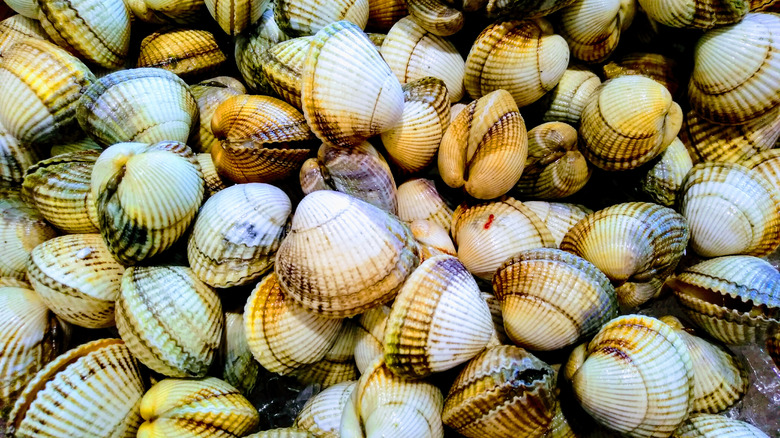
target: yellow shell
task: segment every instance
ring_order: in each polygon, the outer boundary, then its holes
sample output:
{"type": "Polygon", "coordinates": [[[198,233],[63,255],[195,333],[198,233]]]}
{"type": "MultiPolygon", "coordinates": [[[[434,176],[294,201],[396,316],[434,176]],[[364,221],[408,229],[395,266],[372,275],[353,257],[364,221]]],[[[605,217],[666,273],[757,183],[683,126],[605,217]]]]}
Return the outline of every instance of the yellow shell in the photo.
{"type": "Polygon", "coordinates": [[[213,133],[211,126],[211,120],[217,107],[228,98],[237,95],[244,94],[246,90],[241,82],[234,78],[222,76],[205,80],[189,87],[190,91],[197,101],[199,109],[200,127],[198,135],[191,135],[188,145],[196,152],[201,152],[210,153],[212,147],[217,141],[213,133]]]}
{"type": "Polygon", "coordinates": [[[746,1],[708,0],[639,0],[639,3],[650,19],[667,26],[681,28],[709,29],[739,22],[748,12],[750,4],[746,1]]]}
{"type": "Polygon", "coordinates": [[[677,64],[674,59],[655,53],[635,52],[623,56],[616,61],[611,61],[603,67],[604,74],[607,80],[624,75],[641,75],[649,77],[665,86],[673,96],[676,94],[679,84],[675,72],[677,64]]]}
{"type": "Polygon", "coordinates": [[[602,82],[597,75],[585,67],[575,65],[568,68],[563,74],[559,81],[557,86],[540,100],[544,109],[543,122],[559,121],[567,123],[573,126],[579,125],[582,110],[590,97],[602,82]]]}
{"type": "Polygon", "coordinates": [[[635,14],[636,4],[633,0],[583,0],[577,1],[559,11],[559,23],[556,28],[560,34],[567,42],[572,56],[582,61],[594,63],[601,62],[607,59],[617,47],[621,33],[629,27],[635,14]]]}
{"type": "Polygon", "coordinates": [[[652,200],[661,205],[668,207],[673,207],[677,204],[678,196],[685,177],[693,166],[693,163],[687,149],[680,139],[676,138],[666,149],[661,155],[659,161],[645,174],[640,183],[642,191],[649,195],[652,200]]]}
{"type": "Polygon", "coordinates": [[[232,185],[232,182],[224,179],[219,175],[213,161],[212,157],[210,153],[201,153],[196,155],[197,159],[202,171],[205,187],[205,191],[204,200],[212,196],[218,192],[232,185]]]}
{"type": "Polygon", "coordinates": [[[26,17],[20,14],[17,14],[0,21],[0,56],[17,41],[27,38],[48,39],[48,37],[38,21],[34,19],[26,17]]]}
{"type": "Polygon", "coordinates": [[[410,224],[416,220],[427,220],[439,225],[449,232],[452,221],[452,211],[439,194],[435,186],[434,181],[422,178],[418,178],[409,180],[399,186],[397,191],[398,203],[398,215],[401,220],[410,224]]]}
{"type": "Polygon", "coordinates": [[[313,36],[304,36],[280,42],[272,46],[261,55],[260,62],[261,74],[265,76],[265,80],[273,91],[291,105],[298,109],[302,109],[301,94],[301,76],[307,53],[313,39],[313,36]]]}
{"type": "Polygon", "coordinates": [[[30,254],[36,246],[56,236],[56,230],[48,224],[36,209],[23,202],[19,197],[18,191],[8,189],[0,191],[0,241],[4,242],[0,247],[0,276],[21,279],[25,278],[30,260],[30,254]]]}
{"type": "Polygon", "coordinates": [[[577,204],[537,201],[526,201],[523,204],[536,214],[546,226],[550,232],[556,243],[556,247],[560,246],[564,237],[573,226],[587,215],[594,212],[587,207],[577,204]]]}
{"type": "Polygon", "coordinates": [[[463,13],[458,9],[449,6],[449,2],[445,2],[440,0],[407,0],[407,6],[410,17],[426,30],[432,34],[444,37],[453,35],[462,29],[465,21],[463,13]]]}
{"type": "Polygon", "coordinates": [[[321,392],[309,399],[298,414],[295,420],[294,426],[301,429],[305,430],[314,435],[321,438],[340,438],[339,434],[342,412],[357,385],[357,381],[349,381],[336,384],[325,389],[321,392]]]}
{"type": "Polygon", "coordinates": [[[172,72],[183,78],[198,77],[212,72],[220,68],[227,58],[218,45],[215,37],[210,31],[189,29],[173,29],[154,32],[142,40],[140,44],[140,51],[136,67],[151,67],[164,69],[172,72]]]}
{"type": "Polygon", "coordinates": [[[387,32],[399,20],[408,14],[407,4],[406,0],[375,0],[369,2],[369,14],[366,29],[375,32],[387,32]]]}
{"type": "Polygon", "coordinates": [[[422,219],[411,221],[410,228],[415,238],[420,245],[420,258],[422,262],[436,255],[444,254],[456,256],[457,252],[447,230],[435,223],[422,219]]]}
{"type": "Polygon", "coordinates": [[[252,24],[258,21],[269,4],[268,0],[230,0],[226,2],[217,0],[205,0],[205,4],[209,12],[223,30],[229,35],[234,36],[242,32],[252,24]]]}
{"type": "Polygon", "coordinates": [[[85,135],[82,138],[64,143],[58,143],[53,145],[50,150],[51,158],[65,153],[87,150],[91,150],[102,151],[103,148],[98,145],[92,138],[85,135]]]}
{"type": "Polygon", "coordinates": [[[173,23],[191,25],[202,22],[204,9],[204,0],[125,0],[126,5],[135,16],[142,21],[157,24],[162,24],[173,23]]]}

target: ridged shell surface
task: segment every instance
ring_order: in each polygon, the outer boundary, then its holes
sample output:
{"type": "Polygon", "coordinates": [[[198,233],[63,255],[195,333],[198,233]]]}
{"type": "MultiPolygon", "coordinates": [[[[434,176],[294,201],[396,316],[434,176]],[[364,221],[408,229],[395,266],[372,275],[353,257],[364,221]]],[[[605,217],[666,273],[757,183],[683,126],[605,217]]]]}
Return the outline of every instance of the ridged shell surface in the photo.
{"type": "Polygon", "coordinates": [[[657,53],[637,52],[632,52],[606,64],[603,68],[604,75],[606,79],[612,79],[619,76],[630,75],[640,75],[649,77],[665,86],[672,95],[676,95],[678,89],[680,84],[676,74],[677,68],[677,62],[672,58],[657,53]]]}
{"type": "Polygon", "coordinates": [[[205,4],[209,12],[226,34],[233,36],[240,33],[259,20],[262,14],[266,9],[269,3],[267,0],[230,0],[226,1],[214,0],[205,0],[205,4]]]}
{"type": "Polygon", "coordinates": [[[362,314],[354,320],[356,324],[356,336],[354,352],[354,356],[356,364],[360,373],[363,374],[368,367],[376,358],[384,355],[384,347],[383,343],[386,324],[391,309],[386,305],[381,305],[370,309],[362,314]]]}
{"type": "Polygon", "coordinates": [[[189,144],[194,151],[201,152],[210,153],[212,147],[217,141],[213,133],[211,126],[211,119],[217,107],[228,98],[237,95],[244,94],[246,91],[242,83],[236,79],[228,77],[218,77],[202,81],[189,87],[190,91],[197,101],[199,109],[199,113],[200,123],[199,134],[191,136],[189,144]]]}
{"type": "Polygon", "coordinates": [[[728,162],[739,162],[759,153],[772,148],[780,137],[780,109],[775,109],[764,115],[739,125],[724,125],[711,122],[701,117],[693,110],[687,112],[680,134],[680,138],[688,150],[694,163],[709,161],[728,162]]]}
{"type": "Polygon", "coordinates": [[[27,169],[39,161],[38,153],[35,149],[26,145],[22,144],[0,124],[0,182],[18,185],[22,182],[27,169]]]}
{"type": "Polygon", "coordinates": [[[406,0],[375,0],[369,2],[369,14],[366,29],[373,32],[386,32],[390,30],[394,24],[402,18],[408,15],[408,9],[406,0]]]}
{"type": "Polygon", "coordinates": [[[263,54],[272,46],[277,43],[291,38],[280,30],[275,18],[273,8],[267,8],[260,19],[244,32],[236,36],[235,49],[235,58],[237,67],[249,89],[254,91],[268,93],[270,89],[261,70],[263,54]]]}
{"type": "Polygon", "coordinates": [[[243,314],[232,312],[225,312],[224,335],[222,341],[222,356],[224,363],[222,379],[239,390],[246,396],[252,393],[260,377],[261,366],[255,359],[248,345],[243,314]]]}
{"type": "Polygon", "coordinates": [[[344,382],[331,386],[308,400],[296,417],[294,425],[298,428],[305,430],[317,437],[322,438],[340,438],[339,432],[342,413],[347,402],[351,398],[353,390],[357,387],[357,381],[344,382]]]}
{"type": "Polygon", "coordinates": [[[449,232],[452,221],[452,211],[439,194],[435,186],[434,181],[422,178],[418,178],[409,180],[399,186],[397,191],[398,203],[398,217],[405,222],[410,223],[416,220],[428,220],[439,225],[449,232]]]}
{"type": "Polygon", "coordinates": [[[163,30],[155,32],[143,39],[140,44],[140,51],[136,66],[141,67],[159,68],[170,71],[183,78],[197,77],[217,70],[227,61],[227,57],[221,50],[214,35],[210,31],[190,29],[173,29],[167,31],[163,30]]]}
{"type": "Polygon", "coordinates": [[[318,384],[323,389],[339,383],[357,380],[360,375],[354,359],[355,344],[357,340],[358,327],[349,320],[345,320],[336,336],[335,342],[326,352],[322,359],[297,370],[292,374],[300,384],[307,385],[318,384]]]}
{"type": "Polygon", "coordinates": [[[540,100],[544,109],[543,122],[557,121],[564,122],[574,126],[579,125],[582,110],[590,97],[601,83],[599,77],[590,70],[583,66],[573,65],[566,69],[555,88],[540,100]]]}
{"type": "Polygon", "coordinates": [[[670,27],[686,28],[709,29],[739,22],[748,13],[750,4],[746,1],[706,0],[665,0],[659,1],[639,0],[639,3],[650,19],[670,27]]]}
{"type": "Polygon", "coordinates": [[[168,24],[172,23],[188,25],[192,25],[197,23],[205,17],[204,13],[205,7],[204,0],[126,0],[125,3],[135,17],[144,22],[159,24],[168,24]]]}
{"type": "Polygon", "coordinates": [[[407,7],[410,16],[425,29],[435,35],[444,37],[452,35],[460,31],[463,27],[465,22],[463,12],[458,8],[453,7],[449,2],[438,0],[408,0],[407,7]]]}
{"type": "Polygon", "coordinates": [[[294,37],[299,36],[313,35],[330,24],[342,20],[352,23],[362,30],[367,24],[369,13],[369,1],[365,0],[280,0],[274,3],[274,13],[279,26],[286,34],[294,37]]]}
{"type": "Polygon", "coordinates": [[[37,3],[37,0],[6,0],[5,3],[9,8],[18,13],[26,17],[33,19],[37,19],[38,15],[40,9],[37,3]]]}
{"type": "Polygon", "coordinates": [[[494,18],[517,16],[529,17],[530,18],[544,16],[551,14],[572,3],[574,0],[488,0],[486,7],[486,11],[489,17],[494,18]]]}
{"type": "Polygon", "coordinates": [[[641,190],[655,202],[661,205],[672,208],[677,205],[680,191],[685,177],[694,165],[687,149],[680,139],[676,138],[661,155],[659,161],[645,174],[640,183],[641,190]]]}
{"type": "Polygon", "coordinates": [[[746,422],[718,415],[706,414],[693,414],[671,435],[676,438],[714,438],[727,436],[731,438],[770,438],[766,434],[756,427],[746,422]]]}
{"type": "Polygon", "coordinates": [[[421,262],[436,255],[445,254],[456,256],[457,252],[451,239],[448,231],[436,223],[422,219],[418,219],[410,223],[410,228],[415,238],[420,245],[420,254],[421,262]]]}
{"type": "Polygon", "coordinates": [[[3,244],[0,248],[0,276],[24,279],[26,275],[28,265],[30,261],[30,254],[35,247],[57,235],[56,230],[48,224],[36,209],[23,202],[19,197],[18,191],[10,190],[5,192],[0,192],[0,240],[3,244]]]}
{"type": "Polygon", "coordinates": [[[315,438],[318,436],[304,430],[292,427],[288,428],[277,428],[259,432],[247,436],[244,438],[315,438]]]}
{"type": "Polygon", "coordinates": [[[636,7],[634,0],[583,0],[577,1],[559,11],[557,30],[568,44],[572,56],[580,60],[591,63],[597,63],[606,60],[616,48],[622,32],[626,30],[632,22],[636,7]]]}
{"type": "Polygon", "coordinates": [[[578,204],[538,201],[526,201],[523,204],[536,214],[542,221],[550,232],[556,243],[556,247],[559,247],[564,237],[573,226],[587,215],[594,212],[587,207],[578,204]]]}
{"type": "Polygon", "coordinates": [[[264,52],[260,60],[262,73],[270,88],[295,108],[302,109],[301,94],[301,77],[308,49],[313,39],[313,36],[304,36],[277,43],[264,52]]]}
{"type": "Polygon", "coordinates": [[[48,37],[38,21],[34,19],[26,17],[20,14],[17,14],[0,21],[0,56],[17,41],[27,38],[48,39],[48,37]]]}

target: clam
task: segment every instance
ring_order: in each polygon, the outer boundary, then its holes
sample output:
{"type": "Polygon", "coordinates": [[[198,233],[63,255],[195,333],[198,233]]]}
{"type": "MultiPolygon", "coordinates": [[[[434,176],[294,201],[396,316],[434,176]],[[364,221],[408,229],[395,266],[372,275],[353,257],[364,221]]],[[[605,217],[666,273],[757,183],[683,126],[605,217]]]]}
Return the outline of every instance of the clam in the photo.
{"type": "Polygon", "coordinates": [[[38,21],[34,19],[26,17],[20,14],[17,14],[0,21],[0,56],[16,42],[25,38],[48,39],[48,37],[38,21]]]}
{"type": "Polygon", "coordinates": [[[521,17],[528,18],[532,18],[544,16],[551,14],[571,4],[575,0],[488,0],[486,7],[487,15],[491,18],[521,17]]]}
{"type": "Polygon", "coordinates": [[[30,254],[37,245],[56,236],[56,230],[47,223],[37,210],[21,200],[17,191],[12,189],[2,189],[0,193],[0,241],[4,242],[0,247],[0,276],[24,279],[26,275],[28,265],[30,261],[30,254]]]}
{"type": "Polygon", "coordinates": [[[38,15],[40,8],[37,0],[6,0],[4,3],[14,11],[28,18],[34,19],[38,20],[38,15]]]}
{"type": "Polygon", "coordinates": [[[136,67],[146,67],[161,68],[172,72],[183,78],[197,77],[213,72],[226,62],[227,58],[218,45],[215,37],[210,31],[190,29],[171,29],[154,32],[142,40],[140,44],[140,51],[136,67]]]}
{"type": "Polygon", "coordinates": [[[313,40],[313,36],[304,36],[280,42],[272,46],[261,55],[260,62],[261,73],[270,88],[286,102],[298,109],[302,109],[301,94],[301,75],[309,46],[313,40]]]}
{"type": "Polygon", "coordinates": [[[42,369],[27,385],[17,401],[10,415],[7,430],[10,436],[22,438],[115,437],[133,437],[142,421],[139,412],[140,401],[145,389],[139,365],[125,344],[120,339],[102,339],[83,344],[58,356],[42,369]]]}
{"type": "Polygon", "coordinates": [[[364,29],[367,23],[369,14],[369,2],[365,0],[279,0],[274,3],[274,14],[280,28],[286,34],[294,37],[299,36],[313,35],[333,23],[341,20],[352,23],[360,30],[364,29]]]}
{"type": "Polygon", "coordinates": [[[26,170],[35,163],[39,161],[38,154],[34,148],[22,144],[0,124],[0,182],[9,183],[12,185],[19,185],[23,180],[26,170]]]}
{"type": "Polygon", "coordinates": [[[375,32],[387,32],[399,20],[408,15],[407,0],[375,0],[369,2],[369,14],[366,28],[375,32]]]}
{"type": "Polygon", "coordinates": [[[275,268],[282,290],[304,306],[324,316],[333,317],[353,316],[390,299],[397,293],[405,279],[418,264],[417,245],[408,227],[393,216],[363,201],[335,191],[315,191],[304,198],[297,207],[290,231],[278,250],[275,268]]]}
{"type": "Polygon", "coordinates": [[[165,140],[186,142],[195,127],[195,123],[198,119],[198,103],[189,91],[186,83],[173,73],[159,68],[139,68],[118,71],[105,76],[88,87],[80,100],[76,114],[81,128],[103,146],[107,146],[122,142],[145,142],[152,143],[165,140]]]}
{"type": "Polygon", "coordinates": [[[750,8],[751,12],[776,12],[780,11],[780,3],[776,0],[750,0],[750,8]]]}
{"type": "Polygon", "coordinates": [[[432,180],[421,178],[409,180],[399,186],[397,191],[398,205],[398,217],[405,222],[410,223],[416,220],[427,220],[441,226],[449,233],[452,221],[452,211],[439,194],[432,180]]]}
{"type": "Polygon", "coordinates": [[[26,289],[32,289],[32,287],[28,281],[11,277],[0,277],[0,287],[18,287],[26,289]]]}
{"type": "Polygon", "coordinates": [[[473,101],[456,116],[445,133],[440,146],[438,157],[438,169],[443,181],[449,186],[454,188],[463,187],[468,194],[479,199],[492,199],[504,195],[516,184],[522,173],[527,154],[527,135],[524,121],[511,95],[506,90],[500,89],[473,101]]]}
{"type": "Polygon", "coordinates": [[[201,153],[196,155],[197,159],[202,171],[205,188],[204,200],[212,196],[218,192],[230,186],[232,182],[226,180],[220,176],[214,164],[212,157],[210,153],[201,153]]]}
{"type": "Polygon", "coordinates": [[[547,20],[540,18],[534,20],[497,22],[482,31],[472,46],[467,58],[464,81],[467,92],[473,98],[479,98],[499,89],[505,89],[512,95],[518,107],[524,107],[534,102],[556,86],[566,70],[569,59],[569,49],[565,40],[559,35],[554,34],[552,26],[547,20]]]}
{"type": "Polygon", "coordinates": [[[694,372],[691,358],[685,344],[671,327],[655,318],[639,315],[626,315],[614,319],[602,327],[596,336],[588,345],[584,344],[573,352],[565,368],[565,378],[571,382],[575,396],[587,413],[608,428],[631,437],[669,436],[688,416],[693,402],[694,372]]]}
{"type": "Polygon", "coordinates": [[[347,319],[341,327],[332,346],[325,354],[322,359],[311,364],[303,366],[292,374],[300,384],[309,385],[316,384],[323,388],[327,388],[333,385],[358,379],[360,374],[354,359],[354,351],[358,328],[347,319]]]}
{"type": "Polygon", "coordinates": [[[643,177],[640,183],[641,190],[655,202],[666,207],[674,207],[677,203],[679,193],[685,177],[693,166],[693,163],[687,149],[677,137],[665,150],[658,161],[643,177]]]}
{"type": "Polygon", "coordinates": [[[242,314],[233,312],[225,312],[224,332],[222,341],[224,366],[222,374],[222,379],[239,390],[243,394],[247,396],[251,394],[258,381],[261,366],[255,359],[248,345],[244,324],[244,318],[242,314]]]}
{"type": "Polygon", "coordinates": [[[689,267],[670,279],[668,283],[674,292],[681,307],[691,320],[713,337],[728,344],[744,344],[750,342],[763,342],[767,330],[780,321],[780,273],[767,262],[753,256],[726,256],[710,259],[689,267]]]}
{"type": "Polygon", "coordinates": [[[53,145],[50,150],[50,156],[54,157],[65,153],[90,150],[102,151],[104,149],[94,141],[91,137],[83,136],[84,137],[64,143],[58,143],[53,145]]]}
{"type": "Polygon", "coordinates": [[[528,154],[520,180],[516,183],[515,190],[522,195],[545,199],[551,199],[567,197],[579,191],[589,180],[592,172],[585,158],[577,148],[577,131],[571,126],[561,122],[549,122],[540,125],[528,131],[528,154]]]}
{"type": "Polygon", "coordinates": [[[626,307],[639,306],[658,295],[666,278],[672,274],[686,248],[691,233],[684,217],[673,210],[656,204],[639,202],[630,202],[611,206],[588,215],[569,230],[560,245],[562,250],[571,252],[589,261],[606,274],[615,286],[619,303],[626,307]]]}
{"type": "Polygon", "coordinates": [[[297,416],[295,420],[294,426],[320,438],[340,438],[339,432],[342,414],[344,407],[347,403],[357,385],[357,381],[347,381],[330,386],[308,400],[297,416]]]}
{"type": "Polygon", "coordinates": [[[396,214],[397,210],[396,187],[391,171],[386,161],[369,142],[364,142],[350,148],[334,146],[324,142],[319,149],[317,158],[312,158],[303,163],[300,173],[301,187],[305,195],[317,190],[334,190],[348,194],[371,204],[392,214],[396,214]]]}
{"type": "Polygon", "coordinates": [[[721,124],[740,124],[761,116],[775,109],[780,103],[780,76],[774,74],[780,67],[780,43],[777,36],[780,31],[780,15],[765,13],[749,13],[739,23],[711,30],[704,34],[697,43],[694,55],[694,65],[688,90],[691,106],[702,118],[721,124]],[[728,53],[727,58],[722,55],[728,53]]]}
{"type": "Polygon", "coordinates": [[[750,2],[735,2],[720,0],[665,0],[659,1],[639,0],[639,4],[651,20],[667,26],[681,28],[709,29],[739,22],[749,11],[750,2]]]}
{"type": "Polygon", "coordinates": [[[609,280],[595,265],[580,257],[557,249],[543,248],[521,252],[505,261],[497,271],[492,280],[496,298],[501,302],[504,327],[507,335],[516,345],[533,350],[556,350],[573,344],[596,333],[602,325],[618,315],[618,309],[616,293],[609,280]]]}
{"type": "Polygon", "coordinates": [[[160,24],[171,23],[186,24],[190,25],[198,23],[203,19],[204,0],[124,0],[127,6],[136,18],[144,22],[160,24]]]}
{"type": "Polygon", "coordinates": [[[411,222],[410,228],[415,238],[420,245],[420,256],[421,262],[440,254],[447,254],[452,256],[456,256],[457,252],[447,230],[435,223],[424,219],[419,219],[411,222]]]}
{"type": "Polygon", "coordinates": [[[700,255],[706,257],[715,257],[733,254],[746,254],[760,257],[770,253],[780,246],[780,192],[755,169],[749,169],[739,164],[706,162],[695,165],[686,176],[681,191],[682,195],[679,210],[685,216],[691,231],[691,247],[700,255]]]}
{"type": "Polygon", "coordinates": [[[403,92],[400,84],[374,45],[356,24],[345,21],[339,21],[326,26],[316,34],[306,57],[301,78],[301,97],[304,116],[311,129],[320,140],[337,145],[345,146],[358,144],[370,137],[390,129],[400,120],[403,110],[403,92]],[[350,62],[344,63],[344,53],[350,53],[350,62]]]}
{"type": "Polygon", "coordinates": [[[471,438],[490,436],[495,438],[544,437],[552,424],[558,402],[555,390],[555,372],[551,367],[523,349],[515,346],[497,346],[486,350],[470,361],[457,377],[446,398],[441,420],[462,435],[471,438]]]}
{"type": "Polygon", "coordinates": [[[490,311],[493,322],[495,333],[495,341],[499,341],[495,344],[493,338],[488,344],[487,348],[491,348],[500,345],[511,345],[512,341],[508,337],[504,328],[503,317],[501,306],[501,302],[497,299],[495,295],[485,292],[481,292],[481,296],[487,304],[490,311]]]}
{"type": "Polygon", "coordinates": [[[241,82],[231,77],[223,76],[202,81],[189,87],[190,91],[197,101],[199,109],[200,126],[199,133],[190,137],[189,145],[194,151],[201,152],[210,153],[212,147],[217,141],[213,133],[211,126],[211,121],[216,108],[229,97],[244,94],[246,90],[241,82]]]}
{"type": "Polygon", "coordinates": [[[209,12],[223,30],[229,35],[234,36],[239,34],[251,25],[259,20],[262,14],[267,7],[269,2],[265,0],[230,0],[226,2],[217,0],[205,0],[205,4],[209,12]]]}
{"type": "Polygon", "coordinates": [[[458,207],[453,214],[452,229],[453,240],[458,248],[458,257],[473,275],[489,282],[498,268],[507,258],[523,250],[547,247],[555,247],[555,241],[550,232],[538,216],[521,202],[510,197],[500,201],[472,205],[464,204],[458,207]]]}
{"type": "Polygon", "coordinates": [[[741,164],[748,168],[756,171],[775,188],[780,188],[780,149],[771,149],[760,153],[759,153],[744,161],[741,164]]]}
{"type": "Polygon", "coordinates": [[[204,377],[220,345],[224,316],[218,296],[212,289],[198,280],[190,268],[179,266],[162,266],[158,267],[131,267],[126,269],[122,278],[119,297],[116,303],[116,323],[119,334],[136,357],[152,370],[170,377],[204,377]]]}
{"type": "Polygon", "coordinates": [[[235,58],[237,67],[249,89],[263,93],[268,93],[272,91],[262,72],[262,56],[272,46],[279,42],[284,41],[290,38],[279,27],[274,17],[273,8],[269,8],[264,11],[259,20],[244,32],[236,36],[235,51],[235,58]]]}
{"type": "Polygon", "coordinates": [[[587,215],[594,212],[587,207],[577,204],[539,201],[526,201],[523,204],[536,214],[546,226],[554,239],[556,248],[560,245],[564,237],[573,226],[587,215]]]}
{"type": "Polygon", "coordinates": [[[679,86],[679,82],[675,73],[677,65],[676,61],[672,58],[657,53],[635,52],[623,56],[616,61],[612,61],[606,64],[603,68],[606,79],[612,79],[619,76],[628,75],[641,75],[649,77],[660,83],[666,87],[672,95],[675,95],[679,86]]]}
{"type": "Polygon", "coordinates": [[[291,210],[290,200],[282,190],[274,186],[260,183],[232,185],[209,198],[200,210],[189,239],[188,250],[188,259],[194,273],[203,282],[213,287],[222,288],[245,284],[259,277],[272,267],[275,254],[285,234],[291,210]]]}
{"type": "Polygon", "coordinates": [[[567,123],[573,126],[579,125],[582,110],[590,97],[602,82],[597,75],[585,67],[575,65],[566,69],[555,88],[539,101],[544,109],[543,122],[559,121],[567,123]]]}
{"type": "Polygon", "coordinates": [[[604,61],[610,56],[617,46],[622,32],[628,28],[633,20],[636,8],[635,0],[580,0],[562,9],[559,13],[557,30],[568,44],[571,55],[580,60],[591,63],[596,63],[604,61]]]}
{"type": "Polygon", "coordinates": [[[726,436],[736,438],[768,438],[770,437],[754,426],[746,422],[718,415],[706,414],[693,414],[671,435],[676,438],[713,438],[726,436]]]}
{"type": "Polygon", "coordinates": [[[605,170],[622,170],[633,169],[646,163],[664,151],[667,146],[675,139],[681,127],[683,115],[680,106],[672,100],[672,96],[664,86],[645,76],[627,75],[606,81],[592,94],[582,111],[580,128],[579,132],[582,140],[582,152],[591,163],[605,170]]]}
{"type": "Polygon", "coordinates": [[[137,438],[188,437],[238,437],[245,436],[256,428],[259,422],[258,410],[235,388],[220,379],[209,377],[200,380],[166,379],[159,381],[143,395],[140,404],[140,413],[144,421],[138,429],[137,438]]]}
{"type": "Polygon", "coordinates": [[[378,357],[384,357],[384,332],[391,309],[386,304],[369,309],[354,320],[356,324],[356,337],[354,353],[355,362],[361,374],[363,374],[370,364],[378,357]]]}
{"type": "Polygon", "coordinates": [[[465,22],[463,14],[460,10],[450,7],[449,2],[438,0],[408,0],[407,6],[410,16],[426,30],[436,35],[444,37],[452,35],[460,31],[465,22]]]}

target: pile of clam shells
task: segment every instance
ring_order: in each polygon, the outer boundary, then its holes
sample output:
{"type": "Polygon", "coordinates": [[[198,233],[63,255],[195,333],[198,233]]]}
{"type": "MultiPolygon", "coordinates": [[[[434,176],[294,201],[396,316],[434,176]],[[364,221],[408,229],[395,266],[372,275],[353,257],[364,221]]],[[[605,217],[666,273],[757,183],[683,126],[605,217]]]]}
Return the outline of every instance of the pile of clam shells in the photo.
{"type": "Polygon", "coordinates": [[[780,434],[780,287],[776,260],[780,237],[780,0],[4,0],[0,10],[0,437],[348,437],[755,437],[780,434]],[[744,406],[762,384],[764,421],[744,406]],[[740,352],[747,347],[764,359],[747,361],[740,352]],[[775,381],[757,384],[759,373],[775,381]]]}

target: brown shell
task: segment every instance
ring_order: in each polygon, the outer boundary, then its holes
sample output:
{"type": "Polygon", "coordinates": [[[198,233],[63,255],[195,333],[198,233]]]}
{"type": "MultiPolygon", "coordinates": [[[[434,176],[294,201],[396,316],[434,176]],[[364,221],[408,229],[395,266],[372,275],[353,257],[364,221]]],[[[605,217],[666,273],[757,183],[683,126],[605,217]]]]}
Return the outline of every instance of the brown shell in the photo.
{"type": "Polygon", "coordinates": [[[567,42],[572,56],[583,61],[591,63],[601,62],[607,59],[617,47],[622,32],[630,26],[636,9],[636,3],[632,0],[611,0],[607,1],[595,0],[582,0],[574,2],[559,12],[557,29],[560,34],[567,42]]]}
{"type": "Polygon", "coordinates": [[[674,97],[679,86],[679,81],[676,75],[677,64],[675,60],[660,54],[655,53],[635,52],[623,56],[616,61],[612,61],[604,65],[603,69],[606,79],[612,79],[619,76],[628,75],[642,75],[650,77],[665,86],[674,97]]]}
{"type": "Polygon", "coordinates": [[[444,37],[452,35],[460,31],[465,22],[463,13],[459,10],[449,6],[448,2],[444,2],[440,0],[407,0],[407,6],[409,15],[426,30],[436,35],[444,37]]]}
{"type": "Polygon", "coordinates": [[[200,127],[198,134],[191,136],[188,144],[194,151],[210,153],[212,147],[217,141],[212,131],[211,122],[214,113],[217,107],[229,97],[245,93],[246,90],[241,82],[234,78],[222,76],[205,80],[189,87],[190,91],[197,101],[199,109],[200,127]]]}
{"type": "Polygon", "coordinates": [[[19,185],[23,180],[26,170],[32,165],[39,161],[38,154],[34,148],[22,144],[0,124],[0,181],[15,185],[19,185]]]}
{"type": "Polygon", "coordinates": [[[308,49],[313,39],[310,35],[280,42],[272,46],[262,54],[260,59],[261,71],[271,89],[287,102],[298,109],[302,109],[301,94],[301,75],[308,49]]]}
{"type": "Polygon", "coordinates": [[[151,67],[164,69],[172,72],[186,79],[211,73],[220,68],[227,60],[226,55],[221,51],[213,34],[209,31],[189,29],[172,29],[152,33],[141,41],[139,57],[135,66],[140,67],[151,67]]]}

